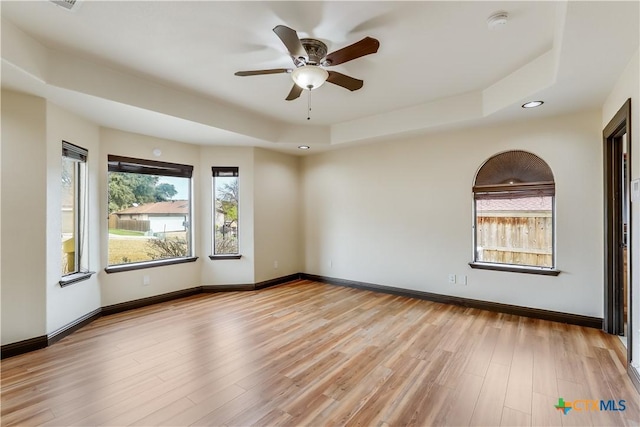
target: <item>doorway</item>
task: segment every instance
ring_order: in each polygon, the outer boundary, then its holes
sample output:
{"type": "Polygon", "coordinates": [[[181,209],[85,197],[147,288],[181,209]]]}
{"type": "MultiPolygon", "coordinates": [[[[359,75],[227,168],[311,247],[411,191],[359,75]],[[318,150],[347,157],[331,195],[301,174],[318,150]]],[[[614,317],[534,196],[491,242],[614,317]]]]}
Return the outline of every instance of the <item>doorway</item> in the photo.
{"type": "Polygon", "coordinates": [[[627,347],[627,365],[631,358],[631,338],[628,333],[630,327],[631,311],[631,291],[630,287],[631,271],[631,249],[629,245],[631,233],[630,206],[631,146],[630,142],[631,122],[631,100],[629,99],[616,114],[603,131],[604,144],[605,242],[605,304],[604,331],[620,336],[627,347]]]}

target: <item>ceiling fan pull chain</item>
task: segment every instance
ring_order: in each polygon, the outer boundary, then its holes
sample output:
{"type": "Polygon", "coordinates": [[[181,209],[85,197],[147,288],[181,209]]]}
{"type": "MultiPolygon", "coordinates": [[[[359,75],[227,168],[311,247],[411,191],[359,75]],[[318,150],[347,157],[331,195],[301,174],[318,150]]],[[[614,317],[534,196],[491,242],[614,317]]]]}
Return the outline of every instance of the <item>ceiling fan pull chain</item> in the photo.
{"type": "Polygon", "coordinates": [[[310,120],[311,104],[311,86],[308,91],[308,115],[307,120],[310,120]]]}

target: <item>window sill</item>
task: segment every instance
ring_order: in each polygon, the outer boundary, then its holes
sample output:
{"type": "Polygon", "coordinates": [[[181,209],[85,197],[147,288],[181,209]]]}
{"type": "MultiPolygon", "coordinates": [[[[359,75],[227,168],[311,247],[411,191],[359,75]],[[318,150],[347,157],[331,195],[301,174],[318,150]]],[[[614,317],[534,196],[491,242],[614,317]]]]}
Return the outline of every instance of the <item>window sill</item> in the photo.
{"type": "Polygon", "coordinates": [[[560,270],[549,268],[540,267],[522,266],[489,263],[475,262],[470,262],[469,264],[470,268],[479,269],[501,271],[520,273],[543,275],[554,276],[558,276],[561,272],[560,270]]]}
{"type": "Polygon", "coordinates": [[[241,259],[242,255],[240,254],[231,254],[229,255],[211,255],[210,254],[209,259],[214,260],[234,260],[241,259]]]}
{"type": "Polygon", "coordinates": [[[95,272],[88,271],[90,272],[81,272],[70,274],[65,276],[60,279],[59,284],[61,287],[65,287],[75,283],[89,279],[95,272]]]}
{"type": "Polygon", "coordinates": [[[151,268],[170,265],[194,262],[199,258],[197,257],[185,257],[183,258],[175,258],[162,260],[141,262],[137,263],[133,263],[109,266],[104,269],[107,274],[128,271],[151,268]]]}

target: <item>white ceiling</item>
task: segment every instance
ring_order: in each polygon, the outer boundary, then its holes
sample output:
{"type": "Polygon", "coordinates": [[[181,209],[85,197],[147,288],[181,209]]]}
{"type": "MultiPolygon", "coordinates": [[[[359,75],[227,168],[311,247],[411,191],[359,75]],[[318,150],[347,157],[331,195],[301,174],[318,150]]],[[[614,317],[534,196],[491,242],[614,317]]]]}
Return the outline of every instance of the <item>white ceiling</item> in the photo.
{"type": "Polygon", "coordinates": [[[639,2],[561,2],[557,1],[467,2],[292,2],[80,1],[72,12],[47,1],[2,1],[2,86],[41,95],[102,125],[166,138],[202,144],[260,145],[288,151],[305,142],[317,151],[334,146],[479,123],[565,113],[600,107],[623,69],[638,48],[639,2]],[[284,101],[293,83],[288,74],[236,77],[234,71],[273,68],[292,68],[292,61],[272,28],[282,23],[298,31],[300,37],[319,38],[333,51],[369,36],[380,40],[379,52],[331,68],[365,81],[363,89],[352,92],[328,83],[312,93],[312,119],[307,121],[307,93],[295,101],[284,101]],[[489,30],[486,20],[495,11],[508,11],[509,23],[498,30],[489,30]],[[519,106],[528,99],[544,99],[544,107],[527,112],[519,106]]]}

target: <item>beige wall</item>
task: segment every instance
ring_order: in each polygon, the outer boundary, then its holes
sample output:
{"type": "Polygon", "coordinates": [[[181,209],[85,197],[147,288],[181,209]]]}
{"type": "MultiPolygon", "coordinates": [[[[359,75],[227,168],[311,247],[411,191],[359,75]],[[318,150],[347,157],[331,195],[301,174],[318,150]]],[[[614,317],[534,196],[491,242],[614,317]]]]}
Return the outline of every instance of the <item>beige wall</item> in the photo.
{"type": "Polygon", "coordinates": [[[38,98],[3,91],[2,130],[2,343],[9,343],[49,333],[95,308],[202,285],[254,283],[300,271],[430,292],[602,317],[602,169],[601,126],[605,112],[591,112],[505,125],[459,131],[357,147],[299,158],[258,148],[198,146],[98,127],[38,98]],[[526,149],[544,158],[554,171],[557,185],[557,266],[563,273],[557,277],[475,270],[468,268],[472,253],[472,211],[471,188],[476,170],[491,154],[510,149],[526,149]],[[107,154],[154,159],[193,165],[194,225],[197,262],[109,274],[102,271],[107,263],[107,154]],[[91,279],[60,290],[56,283],[59,267],[59,142],[62,138],[90,149],[91,269],[99,273],[91,279]],[[240,172],[240,260],[211,261],[211,166],[239,166],[240,172]],[[448,273],[468,276],[468,286],[447,284],[448,273]],[[19,237],[14,222],[31,224],[19,237]],[[14,159],[30,155],[29,170],[14,159]],[[16,206],[30,203],[27,215],[16,206]],[[151,151],[160,147],[163,156],[155,158],[151,151]],[[150,278],[150,286],[142,286],[143,275],[150,278]],[[34,254],[27,261],[16,253],[34,254]],[[25,191],[34,196],[25,201],[25,191]]]}
{"type": "MultiPolygon", "coordinates": [[[[602,116],[602,127],[604,128],[626,101],[631,97],[631,110],[632,114],[631,125],[632,136],[631,145],[631,179],[640,179],[640,114],[640,78],[640,49],[631,60],[614,86],[603,107],[602,116]]],[[[632,203],[631,222],[632,229],[631,244],[631,264],[632,278],[631,283],[633,299],[632,303],[633,325],[631,332],[633,336],[633,348],[632,363],[640,370],[640,264],[637,260],[640,249],[640,203],[632,203]]]]}
{"type": "Polygon", "coordinates": [[[99,278],[104,274],[101,268],[100,234],[102,228],[99,191],[101,181],[99,174],[100,164],[99,127],[51,103],[47,103],[46,127],[47,131],[46,148],[47,162],[46,166],[47,216],[46,294],[47,306],[47,333],[53,332],[101,306],[99,278]],[[62,140],[78,145],[88,150],[88,158],[87,162],[89,199],[87,208],[88,231],[87,242],[88,268],[98,273],[87,280],[63,288],[59,286],[61,267],[61,249],[60,234],[62,217],[60,208],[61,204],[61,148],[62,140]]]}
{"type": "Polygon", "coordinates": [[[254,215],[255,273],[255,281],[259,282],[300,272],[302,268],[300,221],[300,181],[299,158],[258,148],[255,149],[254,186],[254,195],[255,211],[254,215]]]}
{"type": "Polygon", "coordinates": [[[307,157],[303,163],[305,272],[384,285],[509,304],[602,317],[602,161],[600,112],[591,112],[499,126],[464,130],[341,150],[307,157]],[[528,150],[544,159],[553,170],[556,182],[557,268],[563,272],[557,277],[472,269],[467,265],[472,259],[472,207],[471,188],[477,169],[492,155],[510,149],[528,150]],[[468,276],[468,286],[447,284],[449,273],[468,276]]]}
{"type": "Polygon", "coordinates": [[[100,127],[40,98],[3,90],[2,97],[2,268],[2,343],[6,344],[51,333],[100,307],[203,285],[250,284],[300,271],[300,193],[299,158],[250,147],[207,147],[156,138],[100,127]],[[194,165],[194,175],[192,179],[194,243],[197,262],[108,274],[103,271],[108,262],[107,203],[107,158],[111,154],[194,165]],[[59,287],[61,264],[60,230],[61,226],[61,143],[62,139],[88,149],[89,195],[89,269],[98,273],[89,279],[64,288],[59,287]],[[240,170],[240,260],[212,261],[208,259],[212,249],[212,189],[211,166],[238,166],[240,170]],[[156,147],[163,152],[159,158],[152,153],[156,147]],[[143,286],[143,276],[149,276],[150,285],[143,286]],[[273,268],[273,260],[279,261],[278,269],[273,268]],[[25,162],[15,161],[22,158],[28,159],[28,169],[25,162]],[[257,215],[253,206],[259,206],[261,212],[257,215]]]}
{"type": "Polygon", "coordinates": [[[1,166],[2,184],[1,242],[2,250],[0,282],[1,316],[1,343],[5,344],[45,335],[47,326],[46,311],[46,294],[45,287],[47,250],[46,243],[48,233],[46,203],[47,156],[46,143],[46,103],[44,99],[2,90],[1,166]]]}

